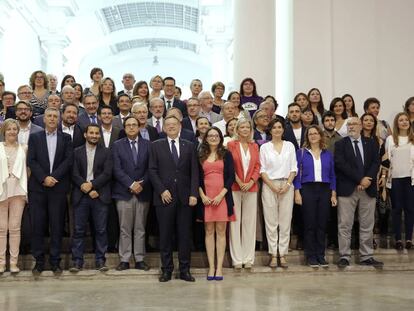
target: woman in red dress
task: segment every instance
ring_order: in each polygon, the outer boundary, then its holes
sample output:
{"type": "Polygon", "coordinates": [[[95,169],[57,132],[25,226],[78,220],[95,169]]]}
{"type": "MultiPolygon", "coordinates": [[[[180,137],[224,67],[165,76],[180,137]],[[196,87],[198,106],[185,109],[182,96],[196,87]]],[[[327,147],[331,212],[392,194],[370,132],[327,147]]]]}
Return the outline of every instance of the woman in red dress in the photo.
{"type": "Polygon", "coordinates": [[[200,185],[199,192],[203,204],[201,206],[204,217],[205,227],[205,242],[209,265],[209,271],[207,277],[207,281],[215,280],[219,281],[223,280],[223,274],[222,269],[226,244],[226,228],[227,222],[234,219],[233,208],[233,201],[231,187],[234,181],[235,176],[232,156],[223,146],[223,137],[220,130],[216,127],[212,127],[206,132],[199,150],[200,176],[200,185]],[[215,248],[217,251],[217,267],[215,267],[215,248]]]}

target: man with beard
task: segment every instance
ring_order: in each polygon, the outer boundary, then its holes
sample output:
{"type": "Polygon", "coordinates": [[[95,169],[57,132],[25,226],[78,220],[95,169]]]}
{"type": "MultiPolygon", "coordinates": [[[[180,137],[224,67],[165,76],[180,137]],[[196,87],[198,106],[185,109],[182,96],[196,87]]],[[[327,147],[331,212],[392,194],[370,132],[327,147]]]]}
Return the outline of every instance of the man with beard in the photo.
{"type": "Polygon", "coordinates": [[[61,122],[58,127],[59,131],[61,131],[70,135],[72,140],[73,146],[75,148],[82,146],[85,142],[85,138],[82,132],[81,127],[77,124],[78,114],[78,105],[71,103],[63,105],[62,112],[61,122]]]}
{"type": "MultiPolygon", "coordinates": [[[[296,151],[303,145],[305,134],[306,128],[302,125],[301,118],[301,110],[300,106],[296,103],[291,103],[288,107],[288,113],[285,130],[283,135],[283,139],[289,141],[294,144],[296,151]]],[[[292,230],[297,236],[297,242],[296,249],[300,250],[303,249],[304,226],[303,222],[302,213],[300,206],[294,203],[292,218],[292,230]]]]}
{"type": "MultiPolygon", "coordinates": [[[[18,136],[18,142],[21,144],[28,144],[29,136],[32,133],[43,131],[43,128],[34,124],[30,120],[32,113],[32,106],[28,102],[24,101],[19,101],[15,106],[16,119],[19,123],[20,129],[18,136]]],[[[0,134],[0,141],[4,141],[4,137],[0,134]]]]}
{"type": "MultiPolygon", "coordinates": [[[[101,134],[100,143],[107,148],[111,148],[114,142],[119,139],[120,128],[113,125],[113,111],[111,106],[105,105],[99,109],[98,113],[98,117],[101,123],[101,134]]],[[[127,95],[123,95],[124,98],[127,95]]]]}
{"type": "Polygon", "coordinates": [[[334,113],[330,111],[327,111],[322,117],[322,122],[324,129],[324,133],[325,141],[327,144],[327,149],[333,154],[334,154],[335,148],[335,143],[341,139],[342,137],[335,131],[336,118],[334,113]]]}
{"type": "Polygon", "coordinates": [[[112,156],[110,150],[99,144],[100,136],[100,127],[96,124],[89,124],[85,130],[84,136],[86,140],[86,144],[74,150],[74,160],[72,178],[73,184],[72,197],[72,201],[74,213],[74,231],[72,247],[72,256],[73,264],[69,271],[74,272],[78,272],[83,269],[84,257],[84,242],[86,225],[90,216],[94,225],[95,249],[95,268],[100,271],[107,271],[105,254],[107,250],[107,241],[106,228],[108,211],[108,207],[111,201],[112,156]]]}

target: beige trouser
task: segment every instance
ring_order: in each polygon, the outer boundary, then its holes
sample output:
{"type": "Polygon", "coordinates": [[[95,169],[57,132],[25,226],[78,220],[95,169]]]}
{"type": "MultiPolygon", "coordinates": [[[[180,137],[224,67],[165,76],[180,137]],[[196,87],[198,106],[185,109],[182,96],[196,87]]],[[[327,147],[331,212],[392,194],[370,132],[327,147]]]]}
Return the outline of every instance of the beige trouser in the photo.
{"type": "Polygon", "coordinates": [[[230,223],[230,252],[232,259],[233,265],[248,264],[253,264],[255,255],[256,229],[257,207],[257,192],[249,192],[233,191],[234,209],[236,220],[230,223]]]}
{"type": "MultiPolygon", "coordinates": [[[[288,191],[284,194],[280,195],[276,194],[264,183],[263,185],[262,194],[263,210],[265,221],[266,233],[268,242],[269,252],[271,255],[276,256],[278,248],[280,256],[285,256],[288,252],[290,237],[291,220],[292,216],[294,192],[294,187],[290,186],[288,191]],[[279,235],[278,232],[278,227],[279,229],[279,235]]],[[[284,185],[287,180],[273,180],[272,183],[277,187],[284,185]]]]}
{"type": "Polygon", "coordinates": [[[17,264],[19,254],[19,250],[21,234],[21,221],[24,208],[26,203],[23,197],[16,196],[0,202],[0,265],[4,265],[6,257],[7,238],[7,234],[9,231],[9,241],[10,263],[13,264],[17,264]]]}

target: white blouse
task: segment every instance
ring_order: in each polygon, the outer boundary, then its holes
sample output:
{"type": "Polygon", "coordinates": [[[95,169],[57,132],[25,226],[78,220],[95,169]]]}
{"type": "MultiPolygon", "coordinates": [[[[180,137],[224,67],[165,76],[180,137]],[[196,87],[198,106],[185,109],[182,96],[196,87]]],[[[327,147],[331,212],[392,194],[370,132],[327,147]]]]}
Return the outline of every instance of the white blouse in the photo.
{"type": "Polygon", "coordinates": [[[394,141],[393,136],[387,136],[386,143],[385,147],[390,161],[390,166],[391,178],[402,178],[411,176],[412,165],[411,156],[412,144],[408,142],[408,137],[403,137],[399,136],[398,138],[399,144],[396,148],[394,141]]]}
{"type": "Polygon", "coordinates": [[[288,178],[291,172],[297,172],[297,164],[295,147],[291,142],[287,141],[283,141],[281,152],[279,154],[275,149],[273,143],[270,141],[263,144],[260,149],[260,160],[261,166],[260,173],[266,173],[270,179],[274,180],[275,179],[288,178]]]}
{"type": "Polygon", "coordinates": [[[243,171],[244,175],[244,179],[246,179],[247,173],[249,167],[251,156],[248,148],[247,151],[248,152],[245,152],[241,143],[240,144],[240,150],[242,159],[243,171]]]}
{"type": "Polygon", "coordinates": [[[314,166],[314,170],[315,182],[322,182],[322,170],[321,157],[318,158],[320,159],[316,159],[316,158],[312,152],[308,149],[313,158],[314,166]]]}
{"type": "Polygon", "coordinates": [[[344,123],[342,125],[339,129],[336,129],[337,133],[342,137],[346,137],[348,136],[347,125],[348,119],[345,119],[344,123]]]}

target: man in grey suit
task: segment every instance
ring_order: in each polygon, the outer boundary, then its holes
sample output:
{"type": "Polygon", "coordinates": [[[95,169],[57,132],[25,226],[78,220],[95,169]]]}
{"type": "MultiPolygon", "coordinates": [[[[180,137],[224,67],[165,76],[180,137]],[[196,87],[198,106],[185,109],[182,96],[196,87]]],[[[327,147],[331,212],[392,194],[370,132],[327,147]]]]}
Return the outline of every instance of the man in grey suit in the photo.
{"type": "Polygon", "coordinates": [[[200,116],[206,117],[209,121],[213,124],[223,119],[223,117],[213,111],[212,112],[213,102],[213,98],[210,92],[206,91],[204,91],[199,94],[199,99],[201,106],[200,116]]]}
{"type": "MultiPolygon", "coordinates": [[[[100,132],[101,130],[101,135],[99,143],[107,148],[111,148],[114,142],[119,138],[120,128],[113,124],[113,111],[111,106],[108,105],[101,108],[98,113],[98,118],[101,123],[100,132]]],[[[124,97],[128,95],[123,95],[124,97]]]]}
{"type": "Polygon", "coordinates": [[[120,111],[120,113],[113,118],[112,123],[114,126],[120,129],[123,129],[123,123],[126,118],[130,115],[130,112],[132,107],[132,103],[131,99],[128,94],[122,93],[124,94],[119,95],[117,104],[120,111]]]}

